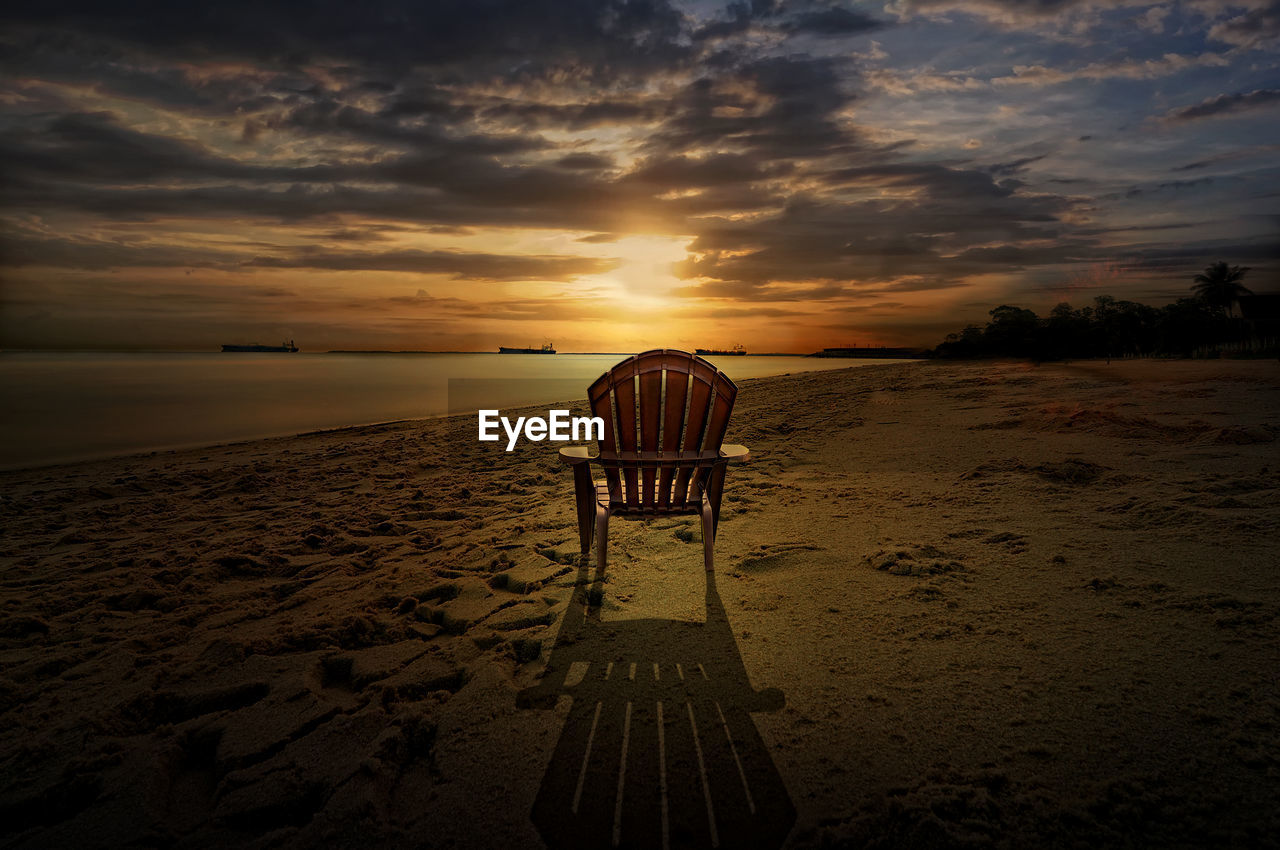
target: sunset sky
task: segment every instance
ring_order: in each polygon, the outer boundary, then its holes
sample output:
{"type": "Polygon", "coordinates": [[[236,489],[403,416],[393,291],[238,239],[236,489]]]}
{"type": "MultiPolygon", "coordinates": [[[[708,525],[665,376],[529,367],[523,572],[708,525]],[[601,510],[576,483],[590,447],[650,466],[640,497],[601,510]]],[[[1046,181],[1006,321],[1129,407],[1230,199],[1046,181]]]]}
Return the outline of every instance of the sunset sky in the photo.
{"type": "Polygon", "coordinates": [[[1280,290],[1280,0],[1220,0],[1136,5],[1099,0],[906,0],[884,3],[551,0],[321,3],[303,14],[294,3],[22,2],[3,13],[0,96],[0,347],[217,349],[218,343],[294,339],[306,351],[342,348],[485,350],[553,341],[561,351],[743,345],[754,351],[807,351],[843,344],[933,344],[1003,302],[1043,311],[1065,299],[1081,307],[1100,293],[1157,304],[1188,294],[1193,273],[1219,258],[1255,268],[1245,282],[1257,291],[1280,290]]]}

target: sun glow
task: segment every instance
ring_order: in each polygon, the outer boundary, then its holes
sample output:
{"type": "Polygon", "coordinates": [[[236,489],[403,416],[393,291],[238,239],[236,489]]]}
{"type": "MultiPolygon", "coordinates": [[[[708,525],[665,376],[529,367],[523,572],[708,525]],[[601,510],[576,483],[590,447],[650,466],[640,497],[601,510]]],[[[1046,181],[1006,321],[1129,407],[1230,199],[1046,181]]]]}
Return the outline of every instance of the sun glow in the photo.
{"type": "Polygon", "coordinates": [[[673,289],[683,284],[674,274],[674,266],[687,258],[692,237],[672,237],[652,235],[625,236],[614,242],[601,244],[602,253],[619,260],[619,265],[608,273],[583,276],[580,280],[585,283],[611,284],[621,288],[620,292],[634,297],[663,298],[673,289]]]}

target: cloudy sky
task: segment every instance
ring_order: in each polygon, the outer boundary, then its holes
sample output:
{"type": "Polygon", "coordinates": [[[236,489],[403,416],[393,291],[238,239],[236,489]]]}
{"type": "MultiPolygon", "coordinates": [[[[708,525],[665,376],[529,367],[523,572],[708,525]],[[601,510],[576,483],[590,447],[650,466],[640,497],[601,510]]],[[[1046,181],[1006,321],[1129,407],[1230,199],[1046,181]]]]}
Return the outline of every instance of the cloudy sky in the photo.
{"type": "Polygon", "coordinates": [[[1247,282],[1256,290],[1280,289],[1280,0],[1217,0],[1133,5],[1113,0],[899,0],[895,2],[690,2],[686,0],[374,0],[316,3],[309,11],[261,0],[184,4],[158,1],[20,3],[0,16],[0,345],[7,347],[145,347],[208,350],[223,342],[296,338],[302,348],[482,349],[554,341],[561,351],[742,344],[755,351],[804,351],[841,344],[932,344],[1002,302],[1043,310],[1064,299],[1081,306],[1100,293],[1160,304],[1186,294],[1193,272],[1218,258],[1255,267],[1247,282]]]}

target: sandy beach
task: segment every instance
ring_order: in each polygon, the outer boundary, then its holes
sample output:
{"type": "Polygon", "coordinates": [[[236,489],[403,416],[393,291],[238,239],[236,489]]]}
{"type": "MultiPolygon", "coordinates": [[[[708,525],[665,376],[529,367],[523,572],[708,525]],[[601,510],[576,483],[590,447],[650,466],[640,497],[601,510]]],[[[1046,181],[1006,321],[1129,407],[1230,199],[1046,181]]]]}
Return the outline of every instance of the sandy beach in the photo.
{"type": "Polygon", "coordinates": [[[509,453],[475,440],[475,416],[410,422],[0,474],[0,845],[7,847],[421,846],[461,848],[567,846],[646,846],[702,844],[704,825],[663,791],[661,829],[649,776],[700,775],[720,807],[721,847],[1280,846],[1280,366],[1274,361],[1140,361],[1056,364],[916,362],[743,381],[726,441],[750,446],[752,461],[730,469],[710,589],[695,517],[612,524],[606,576],[579,561],[571,475],[546,443],[509,453]],[[638,740],[654,724],[630,696],[602,721],[583,708],[615,705],[613,694],[696,687],[694,667],[665,667],[678,646],[706,653],[712,722],[701,726],[689,696],[692,748],[661,736],[662,761],[638,740]],[[576,789],[583,726],[597,748],[636,736],[627,795],[618,771],[576,789]],[[596,832],[557,833],[574,799],[596,832]],[[749,805],[735,822],[727,790],[741,779],[749,805]],[[551,689],[571,658],[583,683],[551,689]]]}

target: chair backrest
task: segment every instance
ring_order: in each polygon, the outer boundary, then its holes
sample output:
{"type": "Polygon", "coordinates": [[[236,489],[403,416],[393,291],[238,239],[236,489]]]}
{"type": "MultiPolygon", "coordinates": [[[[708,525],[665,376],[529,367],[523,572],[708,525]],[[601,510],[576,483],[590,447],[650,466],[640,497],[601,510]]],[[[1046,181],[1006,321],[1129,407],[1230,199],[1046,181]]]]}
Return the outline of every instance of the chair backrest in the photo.
{"type": "MultiPolygon", "coordinates": [[[[656,349],[628,357],[595,381],[587,391],[593,415],[604,419],[604,436],[599,441],[600,454],[635,453],[657,458],[720,450],[737,394],[737,386],[723,373],[699,356],[675,349],[656,349]]],[[[709,470],[646,465],[643,459],[633,465],[605,469],[611,497],[637,509],[663,509],[685,506],[695,488],[703,482],[709,470]]]]}

